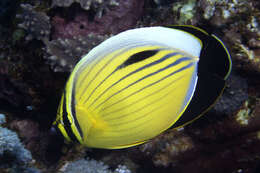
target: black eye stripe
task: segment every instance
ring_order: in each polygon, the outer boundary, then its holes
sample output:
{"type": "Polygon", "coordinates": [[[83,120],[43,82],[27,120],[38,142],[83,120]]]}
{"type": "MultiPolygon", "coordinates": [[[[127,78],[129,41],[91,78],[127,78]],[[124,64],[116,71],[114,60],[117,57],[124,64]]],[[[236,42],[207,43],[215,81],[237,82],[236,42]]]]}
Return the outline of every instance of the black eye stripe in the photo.
{"type": "Polygon", "coordinates": [[[119,69],[122,68],[123,68],[129,65],[142,61],[149,58],[150,57],[154,56],[159,50],[157,49],[155,50],[148,50],[136,53],[137,54],[134,54],[128,58],[125,62],[118,67],[119,69]]]}

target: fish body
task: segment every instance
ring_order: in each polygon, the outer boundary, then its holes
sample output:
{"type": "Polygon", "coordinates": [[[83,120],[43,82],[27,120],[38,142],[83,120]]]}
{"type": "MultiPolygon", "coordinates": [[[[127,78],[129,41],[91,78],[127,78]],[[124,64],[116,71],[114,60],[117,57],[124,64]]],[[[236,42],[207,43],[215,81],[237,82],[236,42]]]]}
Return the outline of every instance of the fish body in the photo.
{"type": "Polygon", "coordinates": [[[140,144],[156,136],[171,127],[180,127],[192,121],[208,109],[215,101],[221,93],[225,85],[225,81],[230,72],[231,66],[231,61],[230,56],[225,46],[217,37],[197,28],[189,26],[175,26],[171,27],[150,27],[128,30],[110,38],[91,50],[88,54],[81,59],[72,72],[66,84],[58,110],[57,117],[54,124],[68,141],[76,141],[88,147],[112,149],[124,148],[140,144]],[[211,46],[216,47],[216,51],[220,52],[220,56],[224,56],[215,61],[203,63],[209,59],[214,59],[215,55],[211,53],[208,56],[207,49],[211,46]],[[204,93],[203,101],[207,102],[207,104],[199,103],[201,109],[196,106],[201,94],[205,87],[210,89],[204,93]],[[212,80],[220,85],[209,87],[204,84],[212,80]],[[213,92],[210,99],[206,98],[207,94],[213,92]],[[216,69],[212,67],[216,61],[218,65],[216,69]],[[207,68],[201,68],[201,66],[207,66],[207,68]],[[223,70],[218,71],[221,66],[223,70]]]}

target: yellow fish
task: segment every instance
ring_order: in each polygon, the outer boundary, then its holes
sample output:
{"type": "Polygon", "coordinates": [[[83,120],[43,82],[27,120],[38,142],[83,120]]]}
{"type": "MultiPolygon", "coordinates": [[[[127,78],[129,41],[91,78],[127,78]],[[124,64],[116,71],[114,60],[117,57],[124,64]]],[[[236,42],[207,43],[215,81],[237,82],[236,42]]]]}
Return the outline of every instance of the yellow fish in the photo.
{"type": "Polygon", "coordinates": [[[124,148],[141,144],[158,135],[170,127],[176,128],[184,125],[192,121],[197,118],[203,113],[214,103],[221,93],[225,85],[225,81],[231,70],[231,59],[227,49],[219,38],[214,35],[209,34],[204,30],[191,26],[174,26],[170,27],[148,27],[129,30],[109,38],[93,49],[78,62],[70,76],[65,87],[58,110],[57,117],[54,124],[68,141],[76,141],[88,147],[112,149],[124,148]]]}

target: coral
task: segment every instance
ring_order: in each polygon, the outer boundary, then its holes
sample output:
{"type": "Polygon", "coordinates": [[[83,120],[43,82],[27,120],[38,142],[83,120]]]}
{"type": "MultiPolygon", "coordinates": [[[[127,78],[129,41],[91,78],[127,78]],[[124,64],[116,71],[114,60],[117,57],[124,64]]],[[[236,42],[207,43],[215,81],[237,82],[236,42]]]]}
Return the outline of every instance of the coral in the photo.
{"type": "Polygon", "coordinates": [[[50,20],[49,22],[50,18],[43,12],[37,12],[34,7],[29,4],[21,4],[22,9],[22,13],[21,14],[17,14],[16,17],[22,21],[22,23],[18,24],[18,27],[25,29],[27,33],[26,40],[36,39],[44,41],[49,39],[51,29],[50,20]]]}
{"type": "Polygon", "coordinates": [[[241,108],[236,113],[234,118],[237,123],[242,127],[244,128],[248,128],[253,129],[258,127],[259,123],[260,119],[259,121],[260,106],[259,101],[256,101],[252,98],[250,98],[246,100],[241,108]],[[254,103],[255,102],[257,103],[254,103]]]}
{"type": "Polygon", "coordinates": [[[1,162],[0,167],[6,167],[4,166],[11,163],[8,163],[8,159],[12,158],[12,162],[13,161],[11,164],[25,165],[28,164],[32,161],[32,157],[30,152],[24,148],[24,147],[21,143],[15,132],[13,132],[5,128],[1,127],[0,128],[0,158],[4,160],[6,159],[4,158],[9,158],[5,161],[7,161],[7,163],[3,162],[1,162]]]}
{"type": "Polygon", "coordinates": [[[249,108],[248,107],[248,102],[245,102],[245,109],[243,109],[239,110],[239,111],[236,116],[236,121],[237,121],[243,126],[244,126],[248,125],[249,121],[249,119],[250,113],[251,113],[249,108]]]}
{"type": "Polygon", "coordinates": [[[187,1],[182,1],[174,3],[173,6],[173,13],[177,16],[179,16],[177,20],[175,22],[178,24],[186,24],[193,23],[193,21],[196,11],[195,4],[196,6],[196,0],[185,0],[187,1]]]}
{"type": "Polygon", "coordinates": [[[72,14],[67,14],[68,16],[72,16],[74,17],[69,19],[62,17],[62,14],[57,14],[52,18],[52,22],[53,30],[52,37],[53,39],[62,38],[72,38],[79,35],[84,36],[92,33],[100,35],[109,34],[115,34],[124,30],[126,30],[135,26],[138,20],[141,16],[143,9],[144,0],[119,0],[119,6],[107,10],[105,14],[101,17],[96,14],[91,20],[90,14],[82,9],[71,10],[76,12],[72,14]]]}
{"type": "Polygon", "coordinates": [[[260,46],[259,42],[260,36],[260,10],[259,10],[255,12],[253,11],[248,11],[249,14],[246,13],[243,15],[247,16],[248,15],[247,19],[248,20],[240,21],[231,25],[225,34],[229,43],[232,45],[231,49],[233,57],[235,57],[241,63],[236,64],[239,68],[243,68],[244,70],[260,72],[260,46]],[[253,14],[251,16],[250,13],[251,13],[253,14]]]}
{"type": "Polygon", "coordinates": [[[76,36],[71,39],[61,39],[53,40],[49,42],[46,42],[46,50],[47,54],[45,56],[49,61],[49,63],[55,71],[71,71],[74,67],[74,65],[78,62],[80,58],[88,52],[94,47],[98,44],[103,41],[108,37],[106,36],[102,36],[90,34],[86,36],[76,36]]]}
{"type": "Polygon", "coordinates": [[[88,160],[83,159],[68,163],[62,168],[61,167],[62,172],[67,173],[81,172],[82,173],[112,173],[108,170],[108,166],[103,164],[103,162],[98,162],[94,160],[88,160]]]}
{"type": "Polygon", "coordinates": [[[36,168],[30,167],[31,163],[33,163],[31,152],[24,148],[23,144],[20,141],[16,133],[5,128],[1,127],[2,124],[6,122],[4,114],[0,114],[0,160],[1,160],[0,165],[0,169],[7,172],[13,172],[34,173],[41,173],[39,172],[41,171],[36,168]]]}
{"type": "Polygon", "coordinates": [[[213,24],[219,26],[226,24],[234,19],[239,15],[243,14],[248,14],[255,9],[252,3],[247,3],[247,1],[241,0],[219,0],[221,1],[215,0],[200,0],[198,3],[198,7],[202,12],[203,13],[202,17],[207,20],[208,20],[213,24]]]}
{"type": "Polygon", "coordinates": [[[126,166],[122,165],[118,165],[118,167],[116,168],[114,173],[131,173],[131,172],[126,166]]]}
{"type": "Polygon", "coordinates": [[[197,5],[196,7],[197,1],[195,0],[186,0],[182,1],[166,0],[154,0],[154,4],[147,5],[146,9],[145,14],[142,18],[142,23],[140,22],[142,25],[140,26],[156,26],[160,25],[165,26],[176,24],[182,25],[186,24],[190,24],[195,25],[197,22],[196,13],[197,15],[197,5]]]}
{"type": "Polygon", "coordinates": [[[6,123],[5,115],[4,114],[0,114],[0,125],[6,123]]]}
{"type": "MultiPolygon", "coordinates": [[[[114,9],[107,9],[108,11],[100,19],[100,16],[95,16],[94,21],[89,21],[88,13],[83,10],[76,10],[76,13],[74,19],[67,21],[67,19],[54,14],[50,25],[50,18],[43,12],[35,10],[36,8],[28,4],[22,4],[22,12],[16,16],[22,21],[18,26],[27,32],[26,40],[37,39],[42,41],[46,44],[45,53],[45,57],[55,72],[60,71],[71,71],[74,66],[78,61],[80,57],[84,55],[95,46],[106,39],[108,36],[99,36],[108,33],[116,33],[135,25],[137,18],[140,16],[142,8],[144,2],[135,0],[123,1],[119,1],[120,5],[114,9]],[[53,28],[52,37],[53,40],[49,41],[51,31],[51,23],[53,28]]],[[[119,5],[112,0],[110,1],[75,1],[80,3],[87,9],[90,7],[85,6],[88,2],[96,7],[98,3],[100,6],[119,5]]],[[[73,1],[53,1],[52,6],[69,6],[73,1]]],[[[19,40],[21,35],[19,32],[14,34],[14,41],[19,40]]]]}
{"type": "Polygon", "coordinates": [[[199,12],[196,16],[202,21],[206,22],[211,25],[213,31],[217,30],[222,27],[224,41],[228,46],[234,61],[234,65],[245,70],[250,71],[255,71],[260,72],[260,46],[259,42],[260,34],[260,18],[259,1],[251,0],[250,2],[242,0],[223,0],[219,1],[215,0],[214,1],[208,0],[200,0],[198,2],[197,11],[199,12]]]}
{"type": "Polygon", "coordinates": [[[81,7],[86,10],[89,10],[91,6],[95,8],[99,8],[101,6],[103,8],[107,7],[105,6],[110,6],[119,5],[116,0],[104,0],[106,1],[100,0],[53,0],[52,3],[52,7],[58,6],[59,7],[68,7],[73,3],[75,2],[80,3],[81,7]]]}
{"type": "Polygon", "coordinates": [[[108,169],[110,168],[102,162],[99,162],[95,160],[83,159],[81,159],[79,160],[65,164],[60,170],[61,172],[68,173],[79,173],[77,172],[84,173],[131,173],[131,171],[126,168],[128,167],[121,165],[119,165],[114,172],[108,169]]]}

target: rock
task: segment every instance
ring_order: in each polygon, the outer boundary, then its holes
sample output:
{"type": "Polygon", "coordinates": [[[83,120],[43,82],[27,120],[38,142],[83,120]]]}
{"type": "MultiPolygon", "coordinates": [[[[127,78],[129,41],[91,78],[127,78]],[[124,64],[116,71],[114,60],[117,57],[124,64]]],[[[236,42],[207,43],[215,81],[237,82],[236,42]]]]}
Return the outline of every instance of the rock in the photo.
{"type": "Polygon", "coordinates": [[[113,6],[117,5],[117,6],[119,5],[117,1],[115,0],[105,0],[107,1],[101,0],[53,0],[52,3],[52,7],[56,7],[54,6],[61,7],[67,7],[71,6],[72,3],[79,3],[82,8],[86,10],[89,10],[91,6],[95,8],[105,8],[107,6],[113,6]]]}
{"type": "Polygon", "coordinates": [[[134,0],[119,0],[118,3],[121,4],[113,8],[107,10],[105,14],[101,16],[103,17],[98,16],[94,16],[92,20],[90,17],[90,14],[84,10],[76,9],[74,14],[68,15],[74,17],[71,19],[67,19],[58,14],[53,17],[52,22],[53,29],[52,38],[56,39],[59,38],[72,38],[76,36],[85,36],[91,33],[99,35],[111,34],[115,34],[127,29],[132,28],[137,24],[137,20],[141,17],[144,1],[134,0]]]}
{"type": "Polygon", "coordinates": [[[248,86],[246,79],[243,78],[237,75],[232,73],[228,78],[226,83],[226,87],[223,92],[219,99],[213,107],[213,111],[214,111],[219,115],[225,115],[227,116],[238,110],[248,98],[248,92],[247,94],[248,86]]]}

